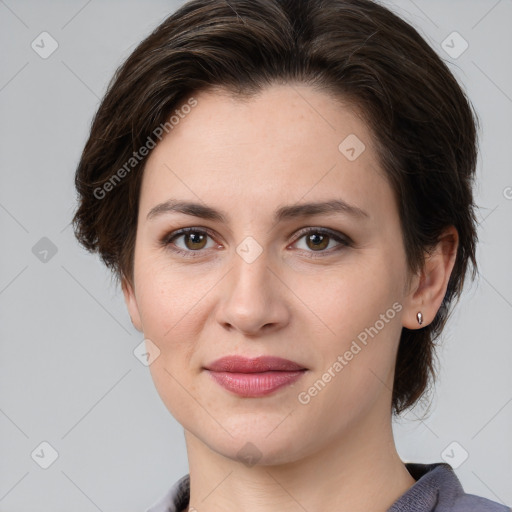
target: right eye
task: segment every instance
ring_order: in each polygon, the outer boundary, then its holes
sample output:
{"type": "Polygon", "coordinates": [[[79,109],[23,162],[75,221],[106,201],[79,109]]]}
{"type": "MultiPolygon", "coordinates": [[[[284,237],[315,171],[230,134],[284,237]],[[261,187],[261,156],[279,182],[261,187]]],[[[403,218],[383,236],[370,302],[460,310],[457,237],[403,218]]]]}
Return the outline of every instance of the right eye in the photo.
{"type": "Polygon", "coordinates": [[[206,246],[208,237],[212,238],[212,236],[209,232],[202,229],[194,228],[184,228],[177,231],[174,231],[164,236],[162,243],[166,248],[176,253],[184,255],[186,257],[193,257],[200,256],[192,253],[200,252],[204,249],[215,247],[215,242],[209,247],[206,246]],[[174,242],[182,238],[182,245],[180,246],[174,242]]]}

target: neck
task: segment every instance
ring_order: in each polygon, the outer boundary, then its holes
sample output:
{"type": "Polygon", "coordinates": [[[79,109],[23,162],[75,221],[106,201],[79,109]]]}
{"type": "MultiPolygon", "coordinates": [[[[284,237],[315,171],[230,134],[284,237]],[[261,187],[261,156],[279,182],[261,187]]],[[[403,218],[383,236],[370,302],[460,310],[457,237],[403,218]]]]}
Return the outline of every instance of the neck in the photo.
{"type": "MultiPolygon", "coordinates": [[[[390,420],[385,422],[376,422],[374,418],[369,418],[366,426],[359,424],[355,428],[344,430],[342,439],[337,438],[306,454],[291,462],[249,466],[213,451],[189,431],[185,431],[190,472],[190,504],[186,511],[213,510],[220,512],[269,512],[278,509],[284,512],[302,510],[336,510],[342,512],[384,512],[415,482],[400,459],[395,448],[390,420]]],[[[312,444],[322,443],[322,439],[311,437],[312,444]]],[[[330,433],[322,433],[322,437],[330,438],[330,433]]],[[[309,449],[305,447],[289,447],[293,449],[309,449]]]]}

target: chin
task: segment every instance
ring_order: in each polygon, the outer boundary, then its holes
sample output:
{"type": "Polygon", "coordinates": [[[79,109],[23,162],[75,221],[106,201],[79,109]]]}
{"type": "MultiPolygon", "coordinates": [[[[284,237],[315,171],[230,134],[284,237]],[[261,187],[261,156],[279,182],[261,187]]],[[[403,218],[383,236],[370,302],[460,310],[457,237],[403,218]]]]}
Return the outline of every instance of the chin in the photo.
{"type": "Polygon", "coordinates": [[[303,449],[298,451],[297,447],[305,447],[306,440],[297,439],[284,429],[280,433],[276,427],[277,423],[272,422],[272,427],[254,430],[249,423],[246,428],[239,424],[232,437],[221,428],[222,434],[214,439],[207,439],[203,438],[203,442],[216,452],[224,457],[241,462],[245,467],[260,466],[272,466],[291,463],[304,457],[303,449]]]}

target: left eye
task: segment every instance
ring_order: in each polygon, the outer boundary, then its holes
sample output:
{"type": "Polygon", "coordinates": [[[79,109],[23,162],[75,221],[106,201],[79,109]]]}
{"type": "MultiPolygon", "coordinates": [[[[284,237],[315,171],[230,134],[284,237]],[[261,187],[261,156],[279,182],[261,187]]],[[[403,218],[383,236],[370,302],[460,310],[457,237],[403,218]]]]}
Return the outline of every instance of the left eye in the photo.
{"type": "Polygon", "coordinates": [[[330,248],[330,242],[338,242],[338,245],[347,246],[350,244],[341,236],[333,232],[319,229],[310,229],[297,239],[295,243],[304,238],[306,249],[312,249],[313,252],[326,252],[325,249],[330,248]]]}

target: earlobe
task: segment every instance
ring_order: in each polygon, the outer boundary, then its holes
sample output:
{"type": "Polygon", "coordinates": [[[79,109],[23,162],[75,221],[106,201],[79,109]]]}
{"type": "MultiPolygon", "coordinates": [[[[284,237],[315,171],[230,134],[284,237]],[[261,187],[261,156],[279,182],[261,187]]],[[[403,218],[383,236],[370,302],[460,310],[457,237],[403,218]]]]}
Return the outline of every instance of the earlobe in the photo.
{"type": "Polygon", "coordinates": [[[433,250],[426,255],[425,264],[412,289],[403,317],[403,326],[409,329],[420,329],[431,323],[435,317],[445,296],[451,273],[455,263],[458,246],[458,233],[454,226],[450,226],[442,233],[437,244],[433,250]]]}
{"type": "Polygon", "coordinates": [[[121,284],[124,297],[125,301],[132,323],[136,330],[143,332],[142,324],[134,291],[132,285],[124,277],[121,284]]]}

